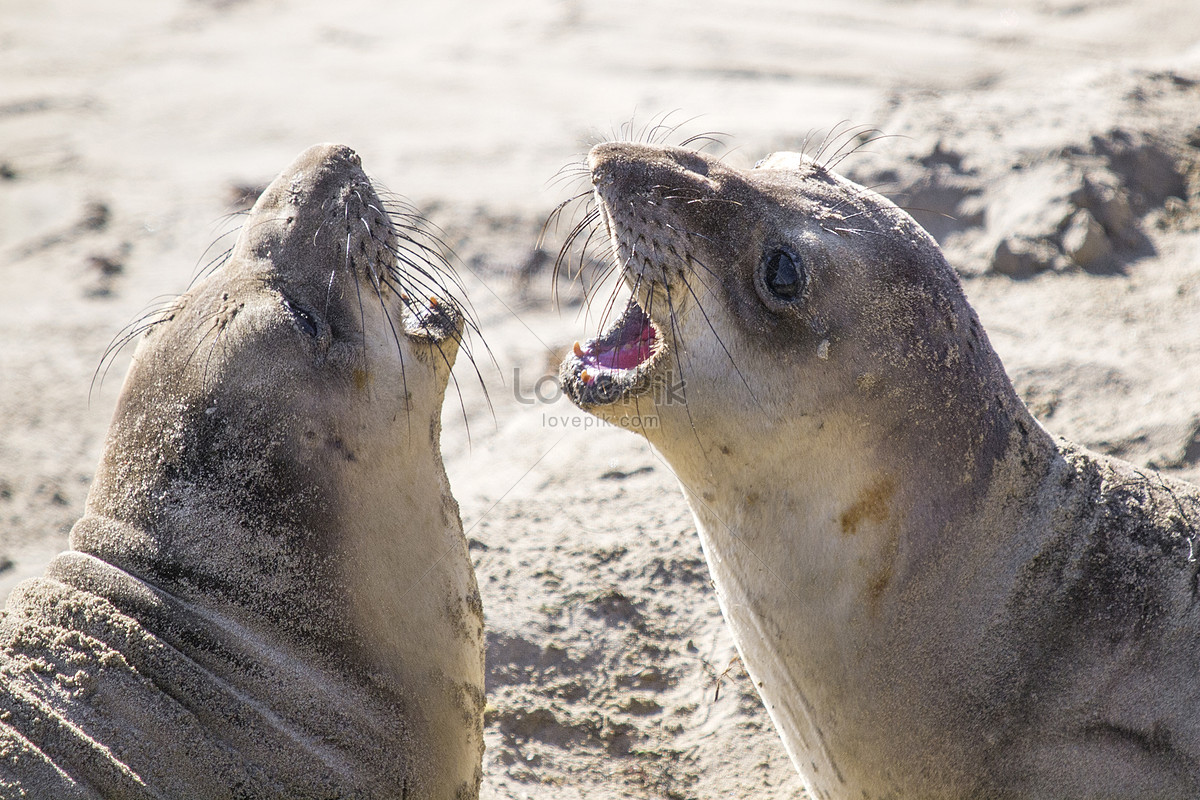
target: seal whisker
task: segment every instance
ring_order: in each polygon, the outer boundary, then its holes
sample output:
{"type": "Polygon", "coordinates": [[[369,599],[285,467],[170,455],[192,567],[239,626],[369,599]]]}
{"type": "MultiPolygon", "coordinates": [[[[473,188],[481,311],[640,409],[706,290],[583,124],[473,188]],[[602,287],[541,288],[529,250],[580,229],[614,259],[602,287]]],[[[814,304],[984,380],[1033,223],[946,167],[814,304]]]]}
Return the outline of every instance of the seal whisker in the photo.
{"type": "Polygon", "coordinates": [[[671,341],[675,357],[676,368],[679,372],[679,383],[683,397],[683,406],[687,419],[689,427],[702,453],[704,449],[695,421],[690,404],[687,399],[688,381],[683,369],[682,360],[684,352],[681,342],[682,337],[676,316],[676,311],[673,301],[669,282],[664,282],[662,285],[666,293],[671,341]]]}
{"type": "Polygon", "coordinates": [[[204,252],[197,261],[188,285],[193,285],[198,281],[211,274],[227,261],[232,253],[232,246],[222,251],[204,263],[204,260],[212,249],[222,240],[237,232],[231,231],[219,235],[204,252]]]}
{"type": "Polygon", "coordinates": [[[877,236],[886,238],[888,236],[887,232],[856,228],[826,228],[822,226],[825,229],[838,234],[845,234],[856,235],[862,237],[873,236],[877,236]]]}
{"type": "Polygon", "coordinates": [[[690,136],[678,143],[677,147],[686,148],[698,142],[704,143],[697,149],[702,151],[709,146],[727,147],[728,145],[725,139],[729,137],[729,134],[719,131],[710,131],[690,136]]]}
{"type": "MultiPolygon", "coordinates": [[[[616,302],[621,293],[622,283],[618,280],[614,280],[613,286],[603,307],[600,317],[600,324],[606,327],[615,309],[616,302]]],[[[611,277],[623,271],[614,265],[605,269],[597,285],[601,285],[611,277]]],[[[593,295],[587,295],[586,300],[586,306],[590,313],[593,295]]],[[[636,288],[642,279],[639,272],[636,284],[631,291],[636,297],[636,288]]]]}
{"type": "Polygon", "coordinates": [[[895,134],[887,134],[877,128],[871,127],[856,133],[854,138],[861,140],[848,149],[833,155],[828,162],[824,164],[824,168],[831,171],[836,170],[845,159],[860,152],[867,146],[886,139],[895,138],[908,138],[895,134]]]}
{"type": "Polygon", "coordinates": [[[222,334],[228,323],[225,310],[218,308],[205,321],[211,322],[209,329],[202,334],[192,353],[185,362],[185,369],[191,362],[193,357],[198,354],[202,345],[208,340],[208,346],[204,362],[201,371],[201,385],[208,385],[210,370],[214,353],[222,338],[222,334]]]}
{"type": "Polygon", "coordinates": [[[851,125],[848,120],[835,126],[835,130],[845,124],[845,129],[839,132],[829,143],[830,150],[828,156],[823,161],[820,155],[814,157],[814,161],[825,171],[832,171],[836,165],[866,145],[880,137],[872,134],[883,134],[878,128],[867,125],[851,125]]]}
{"type": "Polygon", "coordinates": [[[452,290],[441,281],[437,272],[428,269],[423,262],[413,259],[408,253],[399,253],[397,257],[398,267],[393,276],[402,286],[421,294],[441,294],[445,298],[458,304],[458,295],[462,292],[452,290]]]}
{"type": "Polygon", "coordinates": [[[381,309],[395,344],[400,364],[400,374],[402,391],[406,400],[406,424],[411,435],[412,425],[412,410],[411,403],[406,399],[409,398],[408,379],[405,363],[403,348],[401,342],[400,333],[397,329],[395,323],[381,293],[378,298],[381,309]]]}
{"type": "Polygon", "coordinates": [[[573,281],[582,276],[586,247],[596,229],[595,223],[600,220],[600,209],[592,208],[587,211],[585,215],[569,232],[560,248],[552,270],[552,279],[556,288],[561,273],[561,269],[565,261],[569,278],[573,281]],[[571,257],[574,242],[584,231],[588,231],[589,235],[585,242],[585,248],[579,253],[579,270],[573,273],[571,267],[571,257]]]}
{"type": "MultiPolygon", "coordinates": [[[[412,290],[414,285],[420,288],[434,287],[456,302],[456,298],[441,285],[429,271],[414,266],[414,271],[422,277],[416,278],[408,271],[399,271],[380,276],[381,284],[390,288],[399,296],[404,307],[418,320],[430,311],[422,305],[415,302],[410,295],[418,293],[412,290]],[[398,285],[392,284],[393,280],[402,282],[398,285]]],[[[467,331],[479,335],[485,349],[495,364],[495,359],[473,316],[459,310],[462,322],[462,331],[450,331],[449,337],[454,340],[459,351],[465,354],[478,381],[490,413],[494,415],[494,407],[475,354],[466,337],[467,331]]],[[[469,444],[471,440],[469,422],[460,385],[451,368],[450,374],[462,413],[469,444]]],[[[434,344],[448,370],[453,364],[443,349],[440,341],[435,340],[434,344]]]]}
{"type": "Polygon", "coordinates": [[[560,203],[549,213],[543,223],[535,243],[535,247],[541,247],[545,241],[552,223],[556,232],[559,221],[563,218],[563,211],[581,200],[590,200],[593,192],[588,188],[560,203]]]}
{"type": "MultiPolygon", "coordinates": [[[[599,289],[605,285],[611,277],[620,272],[620,266],[612,264],[607,264],[592,285],[584,287],[583,302],[576,316],[577,320],[592,313],[599,289]]],[[[608,296],[603,305],[600,315],[601,325],[606,325],[621,291],[621,282],[617,280],[612,283],[612,288],[608,292],[608,296]]]]}
{"type": "Polygon", "coordinates": [[[106,347],[94,371],[89,388],[89,400],[99,378],[101,392],[104,378],[118,355],[127,345],[143,336],[155,327],[168,320],[172,311],[180,306],[181,295],[169,295],[152,303],[118,331],[106,347]]]}
{"type": "Polygon", "coordinates": [[[657,114],[644,123],[640,127],[636,127],[636,114],[629,120],[621,125],[611,138],[638,142],[657,143],[669,137],[679,126],[667,123],[670,117],[680,112],[676,109],[657,114]]]}
{"type": "MultiPolygon", "coordinates": [[[[311,246],[315,248],[317,247],[322,232],[328,222],[329,217],[322,216],[321,220],[315,227],[310,242],[311,246]]],[[[281,220],[271,220],[277,222],[281,220]]],[[[264,220],[261,222],[265,222],[268,220],[264,220]]]]}
{"type": "Polygon", "coordinates": [[[871,129],[867,126],[853,126],[849,120],[842,120],[828,130],[816,152],[811,155],[812,162],[823,170],[828,169],[822,159],[828,149],[832,148],[831,155],[835,155],[845,144],[847,140],[852,139],[856,130],[863,129],[871,129]]]}
{"type": "Polygon", "coordinates": [[[639,140],[651,143],[660,143],[673,135],[678,130],[680,126],[695,119],[694,117],[677,124],[667,124],[667,120],[670,114],[677,113],[673,111],[663,116],[660,121],[654,123],[651,127],[642,129],[639,133],[639,140]]]}
{"type": "Polygon", "coordinates": [[[734,370],[745,387],[756,405],[761,405],[751,385],[738,366],[735,359],[714,325],[698,296],[685,275],[681,275],[681,281],[695,301],[695,306],[703,317],[715,340],[725,354],[734,370]]]}
{"type": "Polygon", "coordinates": [[[861,210],[854,213],[845,215],[839,215],[838,220],[840,222],[848,222],[848,221],[858,217],[870,217],[870,212],[866,210],[861,210]]]}
{"type": "Polygon", "coordinates": [[[722,202],[737,206],[743,205],[738,201],[720,198],[705,197],[707,198],[699,198],[691,199],[687,201],[689,204],[712,203],[722,202]]]}
{"type": "Polygon", "coordinates": [[[404,265],[402,272],[415,272],[442,295],[458,307],[473,330],[480,331],[476,322],[477,313],[470,301],[465,284],[451,262],[452,250],[436,236],[428,243],[419,241],[413,236],[408,236],[407,232],[425,235],[429,233],[416,227],[402,229],[397,241],[397,246],[391,249],[397,260],[397,266],[404,265]],[[438,266],[432,269],[429,265],[430,260],[438,266]]]}
{"type": "MultiPolygon", "coordinates": [[[[367,329],[365,320],[366,314],[362,297],[360,278],[351,261],[351,233],[347,229],[346,241],[343,254],[343,270],[348,273],[353,282],[357,301],[359,321],[359,333],[363,356],[365,361],[363,368],[370,373],[369,354],[366,347],[367,329]]],[[[348,221],[348,206],[346,210],[348,221]]]]}
{"type": "MultiPolygon", "coordinates": [[[[449,371],[449,378],[455,388],[455,393],[458,399],[460,407],[460,411],[464,422],[464,428],[469,448],[471,445],[471,437],[468,414],[467,413],[461,387],[452,369],[452,363],[443,349],[441,341],[437,341],[435,346],[443,362],[449,371]]],[[[488,398],[485,389],[485,399],[487,399],[489,409],[491,409],[490,397],[488,398]]],[[[477,369],[475,371],[482,385],[482,378],[477,369]]],[[[470,361],[474,366],[474,360],[470,361]]]]}
{"type": "Polygon", "coordinates": [[[850,207],[860,210],[864,210],[864,203],[869,206],[873,195],[880,194],[888,195],[882,188],[895,183],[894,181],[883,181],[869,186],[859,187],[855,190],[838,199],[826,209],[828,213],[834,214],[845,208],[850,207]]]}
{"type": "MultiPolygon", "coordinates": [[[[485,350],[494,363],[495,359],[477,322],[477,314],[469,298],[465,284],[452,263],[453,251],[446,242],[441,231],[412,205],[392,192],[383,202],[396,239],[385,244],[396,259],[395,267],[391,271],[399,293],[425,294],[432,297],[440,295],[456,307],[461,316],[466,330],[479,336],[485,350]]],[[[487,403],[491,409],[491,402],[473,351],[468,347],[463,348],[476,372],[487,403]]],[[[465,337],[459,337],[460,344],[465,343],[465,337]]]]}
{"type": "MultiPolygon", "coordinates": [[[[697,258],[688,254],[689,261],[681,261],[681,265],[686,268],[692,265],[698,266],[706,272],[712,278],[719,280],[720,276],[702,259],[697,258]]],[[[677,234],[681,234],[688,237],[694,237],[702,239],[706,238],[702,234],[686,229],[679,228],[669,223],[664,223],[663,227],[672,232],[677,234]]]]}
{"type": "MultiPolygon", "coordinates": [[[[591,286],[583,280],[584,260],[585,255],[593,246],[593,239],[600,230],[598,226],[593,226],[584,242],[581,253],[578,271],[570,277],[572,281],[579,280],[582,289],[586,300],[585,307],[590,307],[590,295],[593,291],[593,287],[602,286],[609,277],[619,271],[617,265],[609,261],[604,268],[598,277],[593,278],[593,282],[591,286]]],[[[557,281],[552,290],[557,302],[557,281]]]]}
{"type": "Polygon", "coordinates": [[[439,279],[444,277],[460,291],[465,293],[465,285],[447,256],[442,251],[448,247],[436,240],[433,244],[420,241],[413,234],[418,233],[419,228],[407,226],[397,226],[397,239],[390,247],[396,255],[407,254],[416,261],[405,261],[411,264],[425,264],[432,262],[436,264],[439,279]]]}
{"type": "MultiPolygon", "coordinates": [[[[401,297],[402,305],[413,314],[419,325],[422,317],[434,312],[443,313],[436,304],[438,296],[456,306],[460,291],[465,297],[465,285],[453,269],[445,252],[448,248],[442,239],[430,231],[430,223],[410,206],[393,202],[387,213],[379,212],[387,222],[390,238],[385,239],[376,234],[364,218],[359,217],[367,238],[388,250],[396,260],[386,273],[377,272],[374,261],[367,264],[372,286],[394,338],[399,346],[399,334],[384,301],[383,291],[385,287],[401,297]],[[430,310],[414,303],[408,295],[418,293],[413,289],[419,289],[430,298],[432,306],[430,310]],[[451,291],[443,279],[447,276],[459,291],[451,291]],[[430,262],[438,265],[439,269],[430,268],[430,262]],[[393,278],[399,286],[391,285],[393,278]]],[[[448,333],[455,343],[455,350],[465,352],[478,379],[490,411],[494,414],[487,388],[470,347],[464,347],[464,331],[480,332],[471,312],[460,312],[463,328],[448,333]]],[[[458,399],[469,444],[471,440],[469,421],[461,386],[452,368],[453,364],[439,339],[433,339],[432,344],[446,368],[458,399]]],[[[353,272],[362,314],[361,290],[357,272],[353,272]]],[[[402,380],[407,384],[402,361],[401,366],[402,380]]],[[[371,205],[359,197],[364,207],[371,205]]]]}
{"type": "MultiPolygon", "coordinates": [[[[567,183],[573,181],[578,181],[587,177],[588,173],[586,164],[581,161],[577,161],[566,164],[559,168],[553,176],[546,181],[546,186],[549,188],[562,183],[567,183]]],[[[590,189],[586,191],[590,194],[590,189]]]]}
{"type": "Polygon", "coordinates": [[[323,317],[328,319],[330,312],[331,304],[333,296],[333,288],[336,277],[336,268],[329,269],[329,277],[326,283],[325,302],[325,306],[323,310],[323,317]]]}
{"type": "MultiPolygon", "coordinates": [[[[480,386],[489,412],[495,420],[495,409],[474,353],[470,342],[461,334],[452,334],[452,338],[456,339],[461,351],[465,353],[480,386]]],[[[469,426],[464,418],[464,423],[468,437],[468,444],[471,445],[469,426]]],[[[499,368],[489,348],[487,351],[493,362],[499,368]]],[[[463,405],[463,398],[459,392],[460,405],[463,405]]],[[[462,409],[465,416],[465,404],[462,409]]]]}

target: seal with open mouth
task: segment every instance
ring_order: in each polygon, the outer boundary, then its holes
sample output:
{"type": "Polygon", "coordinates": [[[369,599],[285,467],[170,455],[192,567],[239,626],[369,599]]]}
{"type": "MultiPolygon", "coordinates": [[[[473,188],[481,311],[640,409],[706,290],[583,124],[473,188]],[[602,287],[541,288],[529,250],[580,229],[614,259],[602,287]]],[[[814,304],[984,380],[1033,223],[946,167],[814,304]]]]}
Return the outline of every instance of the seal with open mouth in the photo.
{"type": "Polygon", "coordinates": [[[414,212],[381,201],[352,149],[322,144],[306,151],[266,189],[249,214],[228,259],[146,328],[123,387],[84,514],[71,531],[71,549],[53,559],[43,576],[16,587],[0,622],[0,795],[38,798],[476,798],[481,775],[483,692],[482,609],[456,505],[450,493],[439,450],[440,407],[467,318],[453,303],[448,266],[414,212]]]}
{"type": "Polygon", "coordinates": [[[605,143],[588,156],[595,198],[632,300],[611,330],[577,346],[560,368],[564,388],[577,405],[607,420],[639,419],[642,433],[676,473],[692,511],[722,608],[747,667],[795,765],[817,798],[1179,798],[1200,796],[1200,489],[1086,450],[1046,434],[1021,403],[939,247],[908,215],[884,198],[797,154],[774,154],[752,170],[735,169],[702,152],[641,144],[605,143]],[[679,383],[682,397],[653,390],[679,383]]]}

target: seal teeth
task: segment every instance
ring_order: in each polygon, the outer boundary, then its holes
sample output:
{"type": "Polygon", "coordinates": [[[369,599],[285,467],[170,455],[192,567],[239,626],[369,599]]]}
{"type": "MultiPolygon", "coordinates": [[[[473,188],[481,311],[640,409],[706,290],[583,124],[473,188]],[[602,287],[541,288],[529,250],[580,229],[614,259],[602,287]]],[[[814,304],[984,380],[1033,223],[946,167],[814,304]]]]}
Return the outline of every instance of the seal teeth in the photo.
{"type": "Polygon", "coordinates": [[[573,348],[573,352],[576,357],[581,358],[586,354],[580,342],[578,340],[574,342],[573,348]]]}

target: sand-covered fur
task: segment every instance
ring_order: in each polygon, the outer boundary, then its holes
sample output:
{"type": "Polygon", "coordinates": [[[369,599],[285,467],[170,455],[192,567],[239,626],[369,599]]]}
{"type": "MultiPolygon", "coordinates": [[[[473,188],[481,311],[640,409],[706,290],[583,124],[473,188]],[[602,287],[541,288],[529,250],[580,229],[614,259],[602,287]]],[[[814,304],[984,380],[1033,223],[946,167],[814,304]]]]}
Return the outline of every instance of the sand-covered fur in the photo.
{"type": "Polygon", "coordinates": [[[440,408],[465,321],[451,302],[442,256],[413,211],[379,198],[354,152],[338,144],[307,149],[260,195],[226,261],[148,325],[121,394],[84,516],[72,529],[70,550],[53,559],[44,575],[14,589],[0,624],[0,782],[5,797],[304,798],[469,798],[479,793],[483,706],[482,610],[457,511],[439,453],[440,408]]]}

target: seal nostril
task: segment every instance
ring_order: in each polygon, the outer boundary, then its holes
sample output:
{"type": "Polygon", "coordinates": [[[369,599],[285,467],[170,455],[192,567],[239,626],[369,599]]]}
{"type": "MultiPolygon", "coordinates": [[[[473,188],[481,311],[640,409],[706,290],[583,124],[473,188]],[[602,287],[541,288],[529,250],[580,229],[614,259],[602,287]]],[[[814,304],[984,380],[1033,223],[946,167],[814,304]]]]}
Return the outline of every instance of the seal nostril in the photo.
{"type": "Polygon", "coordinates": [[[709,164],[701,155],[694,151],[683,149],[672,150],[671,154],[676,162],[685,169],[704,177],[709,176],[709,164]]]}

